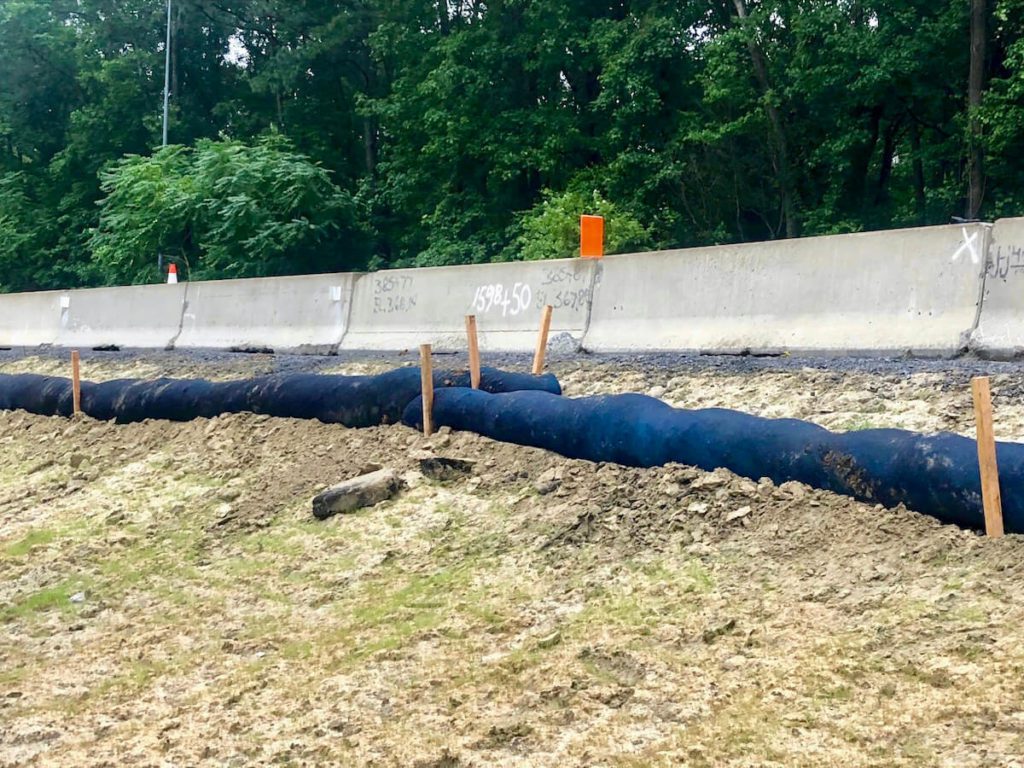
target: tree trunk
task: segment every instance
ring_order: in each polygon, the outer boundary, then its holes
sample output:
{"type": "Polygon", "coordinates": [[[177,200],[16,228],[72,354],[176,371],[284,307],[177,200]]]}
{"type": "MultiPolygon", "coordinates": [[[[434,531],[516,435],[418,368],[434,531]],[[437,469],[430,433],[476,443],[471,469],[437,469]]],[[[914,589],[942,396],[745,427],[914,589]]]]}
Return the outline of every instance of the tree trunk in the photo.
{"type": "Polygon", "coordinates": [[[982,133],[982,128],[978,114],[982,99],[986,50],[986,0],[971,0],[970,49],[970,64],[968,90],[969,124],[969,185],[966,218],[971,219],[977,218],[981,207],[984,189],[982,133]]]}
{"type": "Polygon", "coordinates": [[[913,157],[912,163],[914,183],[916,212],[919,224],[926,224],[926,206],[925,177],[921,149],[920,129],[916,121],[912,119],[910,126],[910,138],[913,157]]]}
{"type": "MultiPolygon", "coordinates": [[[[771,130],[774,147],[774,168],[779,189],[785,225],[786,236],[791,238],[799,236],[799,223],[790,165],[788,141],[783,116],[772,100],[772,86],[768,70],[766,56],[751,33],[746,43],[752,60],[754,73],[765,98],[765,106],[771,130]]],[[[745,0],[732,0],[741,24],[748,25],[748,14],[745,0]]]]}
{"type": "Polygon", "coordinates": [[[900,119],[895,119],[889,123],[885,130],[880,168],[875,191],[874,203],[877,207],[887,202],[889,198],[888,184],[891,178],[898,141],[902,128],[900,119]]]}
{"type": "Polygon", "coordinates": [[[371,184],[375,184],[375,179],[377,160],[377,143],[375,125],[372,117],[367,116],[362,119],[363,135],[364,155],[367,172],[370,178],[371,184]]]}
{"type": "Polygon", "coordinates": [[[870,170],[881,132],[881,125],[884,109],[882,105],[874,105],[868,114],[868,140],[852,149],[850,156],[850,169],[847,181],[844,187],[844,208],[863,212],[867,205],[870,170]]]}
{"type": "Polygon", "coordinates": [[[436,4],[436,8],[440,31],[443,36],[449,36],[451,29],[451,21],[450,10],[448,0],[440,0],[436,4]]]}

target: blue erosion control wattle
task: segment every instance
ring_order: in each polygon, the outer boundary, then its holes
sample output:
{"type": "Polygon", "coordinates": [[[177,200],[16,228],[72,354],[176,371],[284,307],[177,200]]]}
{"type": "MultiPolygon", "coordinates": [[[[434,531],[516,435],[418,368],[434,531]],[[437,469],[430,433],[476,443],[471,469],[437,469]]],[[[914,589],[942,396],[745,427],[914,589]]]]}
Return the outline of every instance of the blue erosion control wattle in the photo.
{"type": "MultiPolygon", "coordinates": [[[[100,383],[81,382],[82,411],[93,418],[128,423],[151,419],[183,421],[229,413],[249,412],[274,416],[311,419],[353,427],[367,427],[399,422],[406,405],[421,394],[421,369],[409,367],[373,376],[347,376],[304,374],[280,374],[226,382],[166,379],[146,380],[118,380],[100,383]]],[[[35,414],[70,416],[74,410],[71,380],[30,374],[0,375],[0,410],[24,410],[35,414]]],[[[481,389],[492,393],[523,389],[542,390],[556,396],[562,391],[556,378],[550,374],[539,376],[484,368],[481,372],[481,389]]],[[[468,372],[434,372],[434,388],[469,387],[468,372]]]]}
{"type": "MultiPolygon", "coordinates": [[[[571,399],[534,391],[492,394],[455,387],[435,393],[434,425],[475,432],[501,441],[543,448],[573,458],[648,468],[674,462],[711,470],[721,467],[753,479],[768,477],[777,483],[795,481],[889,507],[904,503],[908,508],[968,528],[982,528],[984,523],[976,441],[948,433],[926,435],[889,428],[836,434],[811,423],[790,419],[768,419],[723,409],[691,410],[675,409],[659,400],[636,394],[571,399]]],[[[1024,532],[1024,444],[997,443],[997,453],[1002,489],[1004,521],[1007,532],[1024,532]]],[[[422,425],[421,397],[406,408],[402,422],[418,429],[422,425]]]]}

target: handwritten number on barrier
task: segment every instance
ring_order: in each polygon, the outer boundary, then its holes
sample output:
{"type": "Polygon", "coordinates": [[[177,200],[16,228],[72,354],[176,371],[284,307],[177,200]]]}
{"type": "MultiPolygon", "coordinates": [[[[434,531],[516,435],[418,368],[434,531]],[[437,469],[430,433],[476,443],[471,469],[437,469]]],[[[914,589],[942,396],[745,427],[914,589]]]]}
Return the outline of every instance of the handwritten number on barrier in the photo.
{"type": "Polygon", "coordinates": [[[510,291],[501,284],[491,284],[477,287],[472,304],[473,309],[478,312],[484,314],[500,308],[502,316],[516,316],[530,308],[532,300],[532,291],[529,285],[516,282],[510,291]]]}
{"type": "Polygon", "coordinates": [[[550,294],[544,290],[539,291],[535,308],[540,309],[549,304],[556,310],[561,309],[580,310],[585,306],[590,296],[590,289],[583,288],[556,291],[550,294]]]}

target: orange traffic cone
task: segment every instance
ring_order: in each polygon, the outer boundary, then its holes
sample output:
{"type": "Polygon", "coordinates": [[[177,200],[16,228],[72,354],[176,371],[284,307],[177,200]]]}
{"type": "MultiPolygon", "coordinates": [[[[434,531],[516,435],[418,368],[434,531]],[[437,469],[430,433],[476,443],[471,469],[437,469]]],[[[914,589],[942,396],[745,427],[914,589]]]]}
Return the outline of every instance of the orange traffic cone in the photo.
{"type": "Polygon", "coordinates": [[[177,267],[175,263],[171,263],[169,267],[167,283],[170,284],[178,284],[177,267]]]}

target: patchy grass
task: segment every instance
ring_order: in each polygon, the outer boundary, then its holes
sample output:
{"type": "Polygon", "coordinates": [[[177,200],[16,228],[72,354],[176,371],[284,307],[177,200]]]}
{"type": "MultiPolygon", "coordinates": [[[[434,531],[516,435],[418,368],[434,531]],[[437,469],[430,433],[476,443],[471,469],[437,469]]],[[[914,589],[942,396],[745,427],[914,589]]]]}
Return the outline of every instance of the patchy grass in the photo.
{"type": "Polygon", "coordinates": [[[6,557],[15,558],[22,558],[28,556],[34,549],[45,546],[56,540],[60,535],[58,531],[48,528],[38,528],[32,530],[17,542],[8,545],[3,548],[3,553],[6,557]]]}
{"type": "Polygon", "coordinates": [[[74,613],[75,607],[69,598],[86,589],[87,582],[82,579],[68,579],[50,587],[46,587],[15,599],[10,605],[0,608],[0,624],[15,619],[22,619],[56,610],[66,614],[74,613]]]}

